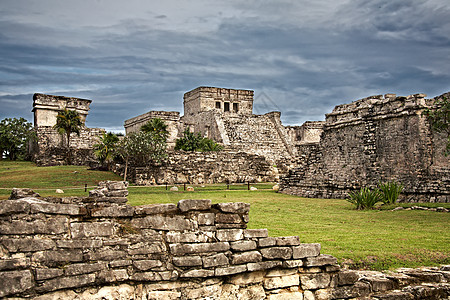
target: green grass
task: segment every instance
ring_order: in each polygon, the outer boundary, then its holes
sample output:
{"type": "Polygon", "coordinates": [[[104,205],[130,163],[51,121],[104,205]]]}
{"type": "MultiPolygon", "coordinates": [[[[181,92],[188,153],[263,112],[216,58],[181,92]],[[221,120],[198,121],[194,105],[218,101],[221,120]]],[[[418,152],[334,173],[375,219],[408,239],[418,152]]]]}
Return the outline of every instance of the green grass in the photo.
{"type": "MultiPolygon", "coordinates": [[[[195,186],[195,192],[183,192],[183,186],[179,186],[180,192],[166,191],[165,187],[138,187],[130,186],[129,205],[139,205],[153,203],[176,203],[182,199],[211,199],[213,203],[224,202],[246,202],[251,204],[249,228],[268,228],[270,236],[283,236],[298,235],[303,243],[322,243],[322,252],[336,256],[340,263],[355,268],[365,268],[378,270],[404,267],[433,266],[443,264],[450,264],[450,214],[436,212],[415,210],[409,211],[392,211],[387,209],[395,206],[383,206],[377,210],[356,211],[346,200],[303,198],[276,193],[271,190],[272,184],[256,185],[259,191],[246,191],[247,185],[232,186],[226,191],[226,185],[195,186]]],[[[75,185],[83,185],[85,181],[90,185],[95,185],[97,181],[121,179],[110,173],[89,171],[82,167],[64,167],[36,168],[32,164],[23,162],[16,163],[0,162],[0,187],[12,187],[19,183],[18,187],[33,187],[44,196],[55,195],[53,189],[75,185]],[[39,190],[49,186],[53,190],[39,190]],[[23,178],[22,182],[12,177],[23,178]],[[74,175],[75,170],[80,173],[74,175]]],[[[450,204],[414,204],[401,204],[405,207],[419,205],[433,207],[442,206],[450,209],[450,204]]],[[[86,195],[83,187],[63,195],[86,195]]],[[[11,190],[5,191],[5,199],[11,190]]]]}

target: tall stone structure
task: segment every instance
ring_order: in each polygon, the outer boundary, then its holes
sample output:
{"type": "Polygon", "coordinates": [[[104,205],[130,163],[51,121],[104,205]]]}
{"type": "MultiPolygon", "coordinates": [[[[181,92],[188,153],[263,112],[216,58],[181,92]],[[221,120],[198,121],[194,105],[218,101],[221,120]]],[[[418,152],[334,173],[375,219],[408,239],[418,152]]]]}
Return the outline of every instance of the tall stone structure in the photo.
{"type": "Polygon", "coordinates": [[[95,163],[96,159],[93,153],[93,145],[98,142],[98,138],[105,130],[97,128],[86,128],[85,123],[92,100],[69,97],[40,94],[36,93],[33,97],[33,102],[34,124],[37,135],[37,139],[31,148],[32,159],[39,165],[45,166],[48,165],[57,165],[64,164],[67,154],[67,142],[53,127],[56,123],[56,117],[60,111],[65,109],[78,111],[83,122],[83,126],[79,136],[74,133],[71,136],[70,147],[74,153],[72,163],[79,165],[87,165],[95,163]]]}
{"type": "MultiPolygon", "coordinates": [[[[422,113],[426,108],[432,107],[435,99],[425,99],[426,95],[418,94],[402,97],[391,94],[373,96],[347,104],[336,106],[334,110],[326,116],[322,134],[319,142],[297,146],[300,159],[298,168],[291,170],[288,176],[281,180],[280,188],[281,192],[308,197],[325,198],[345,198],[348,192],[364,187],[374,187],[381,181],[397,181],[405,186],[403,201],[416,202],[450,202],[450,159],[444,155],[446,137],[431,130],[430,124],[422,113]]],[[[450,97],[449,92],[439,97],[450,97]]]]}

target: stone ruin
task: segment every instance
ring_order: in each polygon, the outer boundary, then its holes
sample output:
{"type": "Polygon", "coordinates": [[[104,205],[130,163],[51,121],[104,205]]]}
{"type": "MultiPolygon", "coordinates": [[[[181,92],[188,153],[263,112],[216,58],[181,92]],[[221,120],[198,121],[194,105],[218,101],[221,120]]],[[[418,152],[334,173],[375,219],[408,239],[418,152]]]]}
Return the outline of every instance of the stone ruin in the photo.
{"type": "Polygon", "coordinates": [[[53,127],[56,123],[56,117],[60,111],[65,109],[78,111],[82,120],[83,126],[79,136],[74,133],[71,136],[70,146],[73,152],[73,156],[72,163],[76,165],[96,165],[97,161],[93,152],[93,145],[98,143],[98,138],[106,130],[98,128],[88,128],[84,125],[89,111],[89,107],[92,100],[68,97],[40,94],[36,93],[33,97],[34,126],[37,134],[37,139],[31,146],[30,153],[33,159],[39,166],[60,165],[65,164],[65,160],[67,156],[67,140],[60,135],[53,127]]]}
{"type": "MultiPolygon", "coordinates": [[[[417,202],[450,202],[450,169],[449,158],[443,155],[446,139],[444,135],[433,132],[428,121],[421,113],[427,108],[432,107],[435,99],[426,99],[424,93],[401,97],[391,94],[373,96],[335,107],[334,111],[326,115],[326,121],[306,122],[300,126],[283,126],[280,119],[280,112],[272,112],[262,115],[252,114],[254,91],[207,87],[199,87],[184,94],[184,116],[177,112],[152,111],[125,121],[124,126],[127,134],[138,131],[142,125],[154,118],[160,118],[166,122],[170,133],[168,141],[169,151],[168,159],[161,163],[149,167],[131,166],[128,179],[138,184],[194,184],[275,181],[280,181],[281,192],[307,197],[330,198],[345,198],[348,192],[364,186],[373,188],[381,181],[399,181],[406,187],[402,201],[417,202]],[[186,128],[212,139],[225,146],[225,150],[215,153],[198,153],[174,152],[175,140],[180,137],[186,128]]],[[[65,155],[64,141],[53,128],[57,112],[65,107],[77,109],[85,120],[91,100],[34,94],[35,127],[38,133],[38,141],[34,148],[34,160],[41,165],[63,164],[65,155]]],[[[73,135],[72,146],[75,152],[74,157],[77,164],[95,164],[92,147],[103,130],[84,128],[80,137],[73,135]]],[[[124,166],[115,166],[115,172],[123,174],[124,166]]],[[[438,97],[450,97],[449,93],[438,97]]]]}
{"type": "Polygon", "coordinates": [[[320,253],[320,243],[302,243],[298,236],[269,237],[267,229],[247,229],[250,205],[238,202],[212,204],[210,200],[182,200],[175,204],[157,204],[132,207],[127,204],[127,182],[102,182],[98,189],[90,192],[90,197],[44,198],[36,196],[30,191],[15,191],[11,198],[20,198],[1,201],[0,211],[0,298],[5,299],[190,299],[306,299],[310,300],[331,299],[447,299],[450,295],[450,265],[438,268],[406,269],[385,273],[341,269],[334,257],[320,253]]]}

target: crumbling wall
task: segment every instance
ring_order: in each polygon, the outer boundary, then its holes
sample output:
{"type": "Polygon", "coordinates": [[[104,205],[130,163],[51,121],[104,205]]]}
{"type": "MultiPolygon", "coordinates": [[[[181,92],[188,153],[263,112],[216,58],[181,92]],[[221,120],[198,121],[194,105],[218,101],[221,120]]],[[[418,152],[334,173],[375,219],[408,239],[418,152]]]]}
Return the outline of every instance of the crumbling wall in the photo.
{"type": "Polygon", "coordinates": [[[348,192],[363,187],[374,187],[381,181],[400,181],[405,187],[403,201],[418,202],[416,201],[450,202],[450,169],[449,158],[444,156],[445,137],[432,131],[427,120],[422,114],[423,110],[433,104],[431,100],[426,100],[424,94],[417,94],[402,98],[389,94],[384,96],[374,96],[336,107],[331,114],[327,114],[321,138],[313,153],[309,152],[301,168],[292,170],[288,176],[282,179],[280,190],[284,192],[308,197],[327,198],[345,198],[348,192]]]}
{"type": "MultiPolygon", "coordinates": [[[[4,299],[217,299],[346,299],[372,295],[381,297],[392,293],[412,299],[445,299],[450,293],[448,266],[440,270],[436,268],[419,271],[406,269],[400,275],[340,270],[336,258],[320,253],[320,244],[302,244],[298,236],[269,237],[267,229],[247,229],[249,204],[237,202],[212,204],[210,200],[182,200],[175,204],[161,204],[132,207],[127,204],[126,182],[102,182],[98,189],[90,192],[90,197],[50,198],[29,197],[2,201],[0,213],[0,296],[4,299]],[[425,281],[433,284],[421,285],[425,281]],[[415,287],[404,287],[414,283],[415,287]],[[399,288],[403,290],[389,292],[399,288]]],[[[24,194],[17,191],[11,195],[24,194]]],[[[29,195],[33,195],[32,191],[25,191],[29,195]]]]}

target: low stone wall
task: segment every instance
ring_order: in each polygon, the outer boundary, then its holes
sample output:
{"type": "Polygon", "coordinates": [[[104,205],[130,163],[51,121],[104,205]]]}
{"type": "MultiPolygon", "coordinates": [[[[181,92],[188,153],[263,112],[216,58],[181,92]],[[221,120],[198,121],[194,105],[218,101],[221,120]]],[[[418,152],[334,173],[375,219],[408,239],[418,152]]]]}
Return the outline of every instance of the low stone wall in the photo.
{"type": "MultiPolygon", "coordinates": [[[[247,182],[271,182],[278,181],[279,177],[279,173],[283,172],[287,173],[287,164],[282,163],[278,165],[268,161],[265,157],[243,152],[224,151],[210,152],[194,152],[174,151],[168,153],[168,158],[163,163],[151,166],[149,168],[141,167],[130,167],[128,173],[129,175],[127,179],[139,185],[162,184],[179,184],[183,183],[194,184],[230,183],[247,182]]],[[[124,166],[116,167],[115,172],[123,176],[124,166]]]]}
{"type": "MultiPolygon", "coordinates": [[[[406,272],[400,277],[375,274],[361,274],[354,271],[340,270],[336,258],[329,255],[320,254],[320,244],[302,244],[297,236],[281,237],[269,237],[266,229],[247,229],[249,203],[221,203],[212,205],[210,200],[182,200],[175,204],[148,205],[133,207],[126,204],[128,194],[125,182],[104,182],[97,190],[91,191],[90,197],[46,198],[29,197],[2,201],[0,209],[0,297],[7,299],[291,299],[345,299],[378,294],[412,281],[416,283],[433,282],[433,286],[415,287],[400,293],[415,295],[439,295],[435,299],[445,299],[450,293],[447,281],[450,277],[446,270],[429,270],[419,273],[412,271],[406,272]]],[[[32,191],[16,192],[11,195],[33,195],[32,191]]]]}

